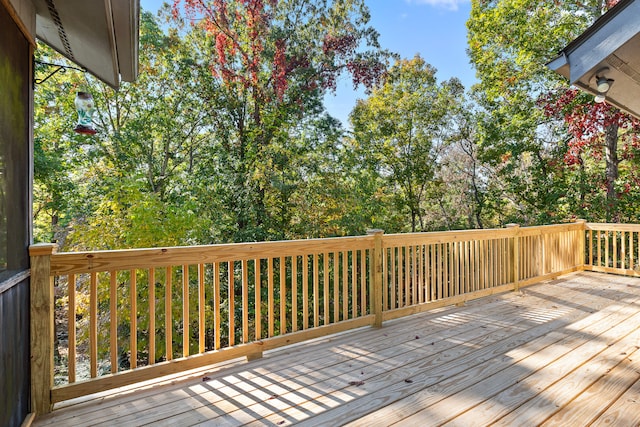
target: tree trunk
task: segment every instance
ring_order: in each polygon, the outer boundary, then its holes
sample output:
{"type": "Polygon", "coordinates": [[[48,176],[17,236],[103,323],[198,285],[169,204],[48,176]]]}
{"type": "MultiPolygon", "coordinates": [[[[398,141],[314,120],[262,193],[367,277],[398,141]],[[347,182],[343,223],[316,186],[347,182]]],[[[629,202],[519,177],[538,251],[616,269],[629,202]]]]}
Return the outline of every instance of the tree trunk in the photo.
{"type": "Polygon", "coordinates": [[[608,222],[619,222],[619,214],[617,210],[617,202],[618,196],[615,187],[615,182],[619,175],[618,170],[618,166],[619,162],[617,154],[618,130],[618,125],[612,124],[605,129],[605,148],[606,170],[606,200],[607,204],[606,208],[607,218],[606,218],[608,222]]]}

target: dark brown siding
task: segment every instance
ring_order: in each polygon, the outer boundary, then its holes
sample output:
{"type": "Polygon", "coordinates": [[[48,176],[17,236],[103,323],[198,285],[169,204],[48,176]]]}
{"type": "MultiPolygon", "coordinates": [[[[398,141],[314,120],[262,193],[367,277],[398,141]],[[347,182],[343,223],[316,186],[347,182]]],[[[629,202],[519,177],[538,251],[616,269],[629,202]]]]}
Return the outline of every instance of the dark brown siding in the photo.
{"type": "Polygon", "coordinates": [[[29,300],[28,247],[30,240],[30,151],[32,103],[32,48],[0,1],[0,426],[19,426],[29,411],[29,300]]]}

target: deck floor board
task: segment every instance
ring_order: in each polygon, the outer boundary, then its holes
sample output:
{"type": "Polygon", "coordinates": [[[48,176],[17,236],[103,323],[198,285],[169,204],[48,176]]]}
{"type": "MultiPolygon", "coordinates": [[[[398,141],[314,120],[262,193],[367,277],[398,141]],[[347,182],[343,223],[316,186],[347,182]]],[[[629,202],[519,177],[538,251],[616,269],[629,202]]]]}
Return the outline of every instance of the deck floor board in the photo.
{"type": "Polygon", "coordinates": [[[36,419],[34,426],[103,426],[280,425],[336,426],[439,425],[540,425],[638,425],[640,418],[640,279],[583,272],[512,292],[387,322],[379,329],[365,328],[265,353],[263,358],[249,362],[234,361],[193,372],[185,378],[176,377],[138,387],[129,387],[59,404],[55,412],[36,419]]]}

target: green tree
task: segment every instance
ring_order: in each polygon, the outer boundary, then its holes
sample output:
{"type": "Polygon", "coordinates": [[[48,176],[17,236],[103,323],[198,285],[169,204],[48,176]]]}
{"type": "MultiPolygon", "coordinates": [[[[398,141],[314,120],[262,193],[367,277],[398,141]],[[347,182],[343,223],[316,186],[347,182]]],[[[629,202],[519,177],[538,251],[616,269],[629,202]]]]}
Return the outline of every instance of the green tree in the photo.
{"type": "MultiPolygon", "coordinates": [[[[363,0],[309,1],[305,0],[259,1],[233,1],[217,0],[212,2],[184,2],[187,18],[198,19],[190,33],[193,45],[198,47],[199,61],[209,66],[212,75],[200,89],[211,115],[216,117],[213,130],[219,143],[210,154],[209,170],[221,170],[212,180],[211,187],[218,189],[219,199],[229,220],[222,235],[228,240],[241,241],[283,238],[295,215],[287,201],[293,199],[307,159],[313,157],[304,135],[309,133],[309,126],[323,122],[322,95],[335,87],[337,77],[349,72],[355,85],[372,86],[379,78],[386,66],[387,53],[379,49],[376,31],[367,25],[369,14],[363,0]],[[213,90],[223,95],[213,102],[213,90]]],[[[175,16],[180,16],[176,1],[175,16]]]]}
{"type": "MultiPolygon", "coordinates": [[[[34,238],[35,242],[57,242],[64,248],[70,225],[74,219],[87,213],[85,207],[78,178],[86,162],[86,138],[73,132],[77,117],[74,102],[76,92],[86,88],[87,84],[84,74],[70,70],[65,72],[59,72],[45,81],[34,86],[34,202],[33,206],[34,238]]],[[[36,79],[45,79],[53,69],[46,64],[56,64],[71,65],[61,55],[44,45],[39,44],[35,56],[36,61],[35,74],[36,79]]]]}
{"type": "Polygon", "coordinates": [[[427,223],[425,215],[430,201],[437,199],[436,193],[441,192],[444,184],[438,175],[439,165],[448,144],[448,134],[451,130],[448,121],[464,94],[464,89],[456,78],[438,85],[435,75],[436,70],[417,55],[412,60],[400,60],[390,69],[383,84],[374,90],[370,97],[359,102],[350,116],[354,132],[354,147],[364,159],[363,164],[369,165],[386,180],[386,190],[394,194],[395,202],[399,210],[407,213],[411,231],[424,231],[434,225],[427,223]]]}
{"type": "Polygon", "coordinates": [[[476,96],[484,111],[484,117],[479,123],[478,130],[481,149],[481,159],[496,169],[499,179],[505,183],[505,198],[511,202],[506,213],[508,220],[530,223],[552,222],[561,220],[555,215],[562,211],[561,205],[566,187],[562,177],[554,167],[561,163],[562,154],[554,140],[541,127],[547,122],[536,103],[538,96],[561,82],[561,78],[544,67],[547,61],[586,27],[592,18],[596,2],[588,2],[581,5],[571,2],[537,2],[526,0],[508,0],[486,1],[474,0],[468,25],[469,53],[481,82],[476,89],[476,96]]]}
{"type": "Polygon", "coordinates": [[[529,223],[557,222],[577,216],[593,219],[615,219],[620,213],[617,205],[622,193],[619,186],[633,183],[633,176],[620,177],[618,165],[627,144],[618,145],[621,127],[614,110],[611,115],[599,116],[591,97],[581,95],[578,103],[574,94],[569,103],[558,109],[552,106],[566,94],[571,95],[566,81],[546,68],[545,64],[611,6],[615,1],[592,0],[587,2],[510,0],[483,1],[473,0],[469,22],[469,52],[481,82],[475,90],[480,104],[484,108],[485,118],[479,124],[478,130],[481,142],[481,158],[495,168],[505,185],[505,197],[511,201],[506,212],[508,220],[529,223]],[[606,155],[589,159],[585,162],[574,162],[575,140],[570,133],[580,111],[585,117],[582,123],[592,122],[598,117],[603,118],[597,126],[582,132],[592,132],[598,127],[593,143],[596,152],[603,150],[606,155]],[[549,113],[549,108],[563,112],[554,116],[549,113]],[[570,103],[575,108],[573,113],[567,111],[570,103]],[[562,123],[565,117],[574,121],[562,123]]]}
{"type": "Polygon", "coordinates": [[[198,66],[193,62],[190,48],[176,32],[165,34],[151,14],[144,12],[141,17],[140,75],[135,83],[123,83],[117,92],[91,78],[90,89],[94,94],[97,110],[95,120],[99,134],[85,141],[91,164],[85,170],[83,180],[88,198],[92,206],[92,214],[78,220],[72,237],[76,248],[112,249],[117,248],[188,244],[198,242],[206,225],[198,211],[194,193],[199,184],[193,180],[193,167],[201,158],[204,145],[210,143],[210,121],[205,111],[200,108],[202,102],[195,89],[198,84],[192,71],[198,66]]]}

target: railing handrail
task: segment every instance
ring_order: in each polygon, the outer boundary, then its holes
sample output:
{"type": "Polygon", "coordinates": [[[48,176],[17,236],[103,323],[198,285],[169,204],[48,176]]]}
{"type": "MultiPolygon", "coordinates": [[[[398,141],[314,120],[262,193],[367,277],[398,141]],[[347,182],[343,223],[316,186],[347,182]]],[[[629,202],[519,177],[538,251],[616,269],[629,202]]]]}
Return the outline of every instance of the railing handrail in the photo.
{"type": "Polygon", "coordinates": [[[585,224],[586,230],[601,231],[633,231],[635,232],[640,231],[640,224],[631,224],[609,223],[593,223],[587,222],[585,224]]]}
{"type": "Polygon", "coordinates": [[[51,275],[75,274],[85,272],[97,272],[170,266],[184,264],[190,265],[204,263],[251,260],[258,258],[265,258],[298,256],[313,252],[318,253],[340,251],[347,249],[373,249],[373,236],[352,236],[321,239],[237,243],[149,248],[69,252],[53,253],[51,264],[51,275]]]}

